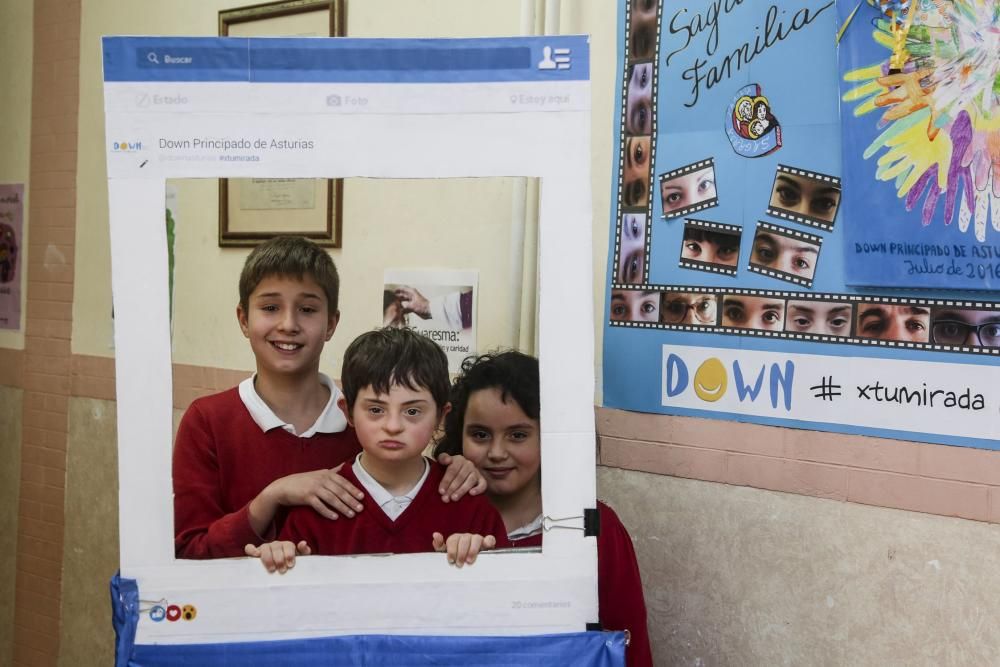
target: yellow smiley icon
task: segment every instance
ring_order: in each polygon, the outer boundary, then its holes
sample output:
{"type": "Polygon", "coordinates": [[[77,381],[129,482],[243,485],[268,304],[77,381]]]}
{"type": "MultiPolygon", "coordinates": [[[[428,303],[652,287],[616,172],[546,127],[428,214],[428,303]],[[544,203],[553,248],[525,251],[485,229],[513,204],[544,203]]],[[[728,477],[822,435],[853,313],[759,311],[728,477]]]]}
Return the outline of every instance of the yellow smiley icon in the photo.
{"type": "Polygon", "coordinates": [[[717,358],[712,357],[703,362],[696,371],[693,384],[696,395],[705,402],[715,402],[722,398],[726,392],[728,381],[726,370],[722,362],[717,358]]]}

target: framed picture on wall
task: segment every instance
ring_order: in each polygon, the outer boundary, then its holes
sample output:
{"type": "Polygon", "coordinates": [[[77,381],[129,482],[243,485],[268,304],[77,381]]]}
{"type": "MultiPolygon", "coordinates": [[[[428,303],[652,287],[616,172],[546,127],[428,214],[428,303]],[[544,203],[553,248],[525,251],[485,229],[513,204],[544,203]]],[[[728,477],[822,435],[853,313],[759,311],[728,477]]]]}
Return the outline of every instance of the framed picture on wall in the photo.
{"type": "MultiPolygon", "coordinates": [[[[219,180],[219,246],[251,247],[277,235],[288,234],[304,236],[323,246],[341,248],[342,203],[343,179],[283,178],[230,178],[219,180]]],[[[282,0],[219,11],[219,36],[248,37],[316,37],[345,36],[344,0],[282,0]]]]}

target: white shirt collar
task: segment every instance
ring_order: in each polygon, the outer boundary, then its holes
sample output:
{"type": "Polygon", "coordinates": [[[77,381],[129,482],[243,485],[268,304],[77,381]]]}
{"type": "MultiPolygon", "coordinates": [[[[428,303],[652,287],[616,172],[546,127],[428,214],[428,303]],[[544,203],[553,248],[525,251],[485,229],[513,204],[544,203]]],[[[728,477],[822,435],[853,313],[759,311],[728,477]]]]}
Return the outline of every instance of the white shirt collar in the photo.
{"type": "Polygon", "coordinates": [[[361,463],[362,453],[358,454],[352,466],[353,471],[358,480],[372,498],[393,522],[395,521],[412,502],[418,494],[429,474],[429,466],[426,458],[423,458],[424,466],[424,472],[412,489],[400,496],[393,496],[376,480],[371,476],[361,463]]]}
{"type": "Polygon", "coordinates": [[[319,381],[330,390],[330,397],[326,405],[314,424],[301,434],[297,434],[294,426],[280,419],[258,394],[254,386],[255,374],[239,384],[239,396],[256,424],[265,432],[275,428],[281,428],[294,435],[305,438],[311,437],[318,433],[336,433],[344,431],[347,427],[347,419],[337,404],[338,398],[342,395],[339,389],[327,375],[319,373],[319,381]]]}
{"type": "Polygon", "coordinates": [[[527,524],[508,532],[508,538],[511,542],[534,536],[543,532],[543,514],[540,513],[536,518],[527,524]]]}

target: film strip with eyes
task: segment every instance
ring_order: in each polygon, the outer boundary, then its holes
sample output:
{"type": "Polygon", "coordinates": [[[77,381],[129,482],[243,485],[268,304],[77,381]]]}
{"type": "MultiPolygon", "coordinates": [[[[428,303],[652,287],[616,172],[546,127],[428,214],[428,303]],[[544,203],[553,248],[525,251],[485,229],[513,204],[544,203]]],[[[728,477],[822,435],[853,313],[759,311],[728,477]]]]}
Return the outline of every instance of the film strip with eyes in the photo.
{"type": "Polygon", "coordinates": [[[716,206],[720,203],[717,195],[714,157],[709,157],[664,173],[659,176],[659,182],[663,219],[668,220],[716,206]]]}
{"type": "Polygon", "coordinates": [[[658,0],[626,3],[625,68],[623,74],[620,123],[621,137],[618,159],[618,185],[616,205],[616,230],[614,241],[613,281],[641,283],[648,280],[651,248],[652,177],[655,160],[656,106],[658,83],[657,67],[659,48],[659,34],[662,9],[658,0]]]}
{"type": "Polygon", "coordinates": [[[811,288],[819,260],[823,239],[819,236],[759,221],[757,225],[751,249],[748,271],[811,288]]]}
{"type": "Polygon", "coordinates": [[[833,229],[841,197],[841,182],[839,177],[794,167],[778,164],[767,210],[768,214],[775,217],[819,228],[829,232],[833,229]]]}
{"type": "Polygon", "coordinates": [[[690,218],[686,218],[685,221],[678,265],[684,268],[732,276],[736,276],[742,233],[742,226],[690,218]]]}
{"type": "Polygon", "coordinates": [[[930,299],[889,296],[802,292],[684,285],[654,284],[631,285],[612,284],[612,301],[634,304],[641,302],[648,307],[621,308],[617,314],[612,309],[609,325],[613,326],[773,338],[801,341],[939,352],[1000,356],[1000,303],[950,299],[930,299]],[[651,306],[659,295],[659,305],[655,309],[651,306]]]}

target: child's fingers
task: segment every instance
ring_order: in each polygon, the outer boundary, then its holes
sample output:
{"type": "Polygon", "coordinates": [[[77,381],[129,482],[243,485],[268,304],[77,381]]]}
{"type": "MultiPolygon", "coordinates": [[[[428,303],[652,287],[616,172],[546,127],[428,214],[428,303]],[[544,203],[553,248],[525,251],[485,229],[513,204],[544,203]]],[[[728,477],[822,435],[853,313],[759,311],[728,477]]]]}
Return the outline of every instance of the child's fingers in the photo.
{"type": "MultiPolygon", "coordinates": [[[[331,476],[332,481],[341,489],[346,492],[351,499],[357,501],[361,501],[364,496],[363,492],[342,476],[335,471],[330,471],[334,473],[331,476]]],[[[360,511],[360,502],[357,507],[360,511]]]]}
{"type": "Polygon", "coordinates": [[[493,550],[496,546],[496,540],[495,536],[491,535],[486,535],[483,540],[483,550],[493,550]]]}
{"type": "Polygon", "coordinates": [[[487,489],[487,481],[477,468],[476,473],[476,483],[467,493],[471,496],[476,496],[484,493],[487,489]]]}
{"type": "Polygon", "coordinates": [[[476,534],[470,536],[470,546],[468,554],[465,560],[467,564],[472,564],[475,562],[478,555],[483,546],[484,542],[483,536],[476,534]]]}
{"type": "Polygon", "coordinates": [[[272,573],[276,570],[275,559],[272,550],[272,544],[261,545],[259,550],[260,558],[262,564],[268,573],[272,573]]]}
{"type": "Polygon", "coordinates": [[[457,473],[456,466],[451,466],[452,456],[446,453],[442,453],[437,458],[438,463],[445,466],[445,471],[439,486],[438,492],[444,502],[448,502],[452,493],[451,486],[455,481],[457,473]]]}
{"type": "Polygon", "coordinates": [[[452,482],[449,491],[451,500],[458,500],[475,486],[478,482],[480,478],[480,474],[473,463],[467,459],[461,458],[461,465],[452,465],[456,470],[455,478],[452,482]]]}
{"type": "Polygon", "coordinates": [[[353,517],[354,513],[362,510],[361,496],[355,487],[346,480],[336,475],[332,475],[322,482],[322,499],[329,505],[346,516],[353,517]]]}
{"type": "Polygon", "coordinates": [[[472,535],[466,533],[458,535],[457,546],[453,561],[456,566],[460,568],[466,563],[470,550],[472,547],[472,535]]]}
{"type": "Polygon", "coordinates": [[[309,498],[308,503],[315,511],[325,518],[332,520],[336,520],[340,517],[335,511],[330,508],[320,495],[314,495],[309,498]]]}
{"type": "Polygon", "coordinates": [[[246,556],[254,558],[259,558],[261,553],[260,549],[256,546],[252,544],[246,544],[244,548],[244,552],[246,556]]]}
{"type": "Polygon", "coordinates": [[[294,566],[295,559],[296,545],[289,541],[284,541],[280,542],[273,542],[262,546],[260,558],[265,568],[270,572],[278,572],[283,574],[294,566]]]}
{"type": "Polygon", "coordinates": [[[297,551],[299,555],[306,556],[311,555],[311,549],[306,541],[302,539],[296,546],[297,551]]]}
{"type": "Polygon", "coordinates": [[[457,500],[467,494],[476,495],[486,490],[486,481],[472,462],[460,455],[453,456],[443,453],[438,458],[438,462],[447,467],[439,487],[439,493],[445,503],[451,500],[457,500]]]}
{"type": "Polygon", "coordinates": [[[432,547],[435,552],[444,552],[446,549],[445,541],[443,535],[438,532],[434,532],[432,536],[432,547]]]}

